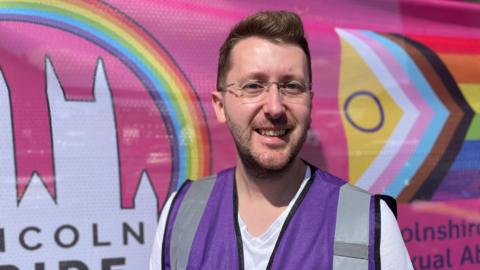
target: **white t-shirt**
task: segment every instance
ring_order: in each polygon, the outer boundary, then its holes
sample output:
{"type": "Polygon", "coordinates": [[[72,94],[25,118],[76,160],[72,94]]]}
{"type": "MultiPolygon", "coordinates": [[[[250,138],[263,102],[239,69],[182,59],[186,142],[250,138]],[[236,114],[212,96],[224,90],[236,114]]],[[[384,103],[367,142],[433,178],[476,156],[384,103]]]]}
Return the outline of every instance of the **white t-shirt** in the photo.
{"type": "MultiPolygon", "coordinates": [[[[292,207],[306,184],[310,179],[311,173],[310,168],[307,166],[306,174],[299,189],[294,197],[290,202],[287,208],[271,225],[266,232],[259,236],[255,237],[250,234],[246,225],[238,214],[238,220],[242,238],[245,269],[250,270],[265,270],[282,227],[292,207]]],[[[409,255],[402,238],[401,233],[396,220],[393,214],[385,202],[380,201],[381,225],[381,235],[380,246],[381,270],[413,270],[409,255]]],[[[175,194],[172,194],[166,203],[164,208],[161,213],[157,229],[150,259],[150,270],[160,270],[161,266],[162,246],[167,217],[173,198],[175,194]]]]}

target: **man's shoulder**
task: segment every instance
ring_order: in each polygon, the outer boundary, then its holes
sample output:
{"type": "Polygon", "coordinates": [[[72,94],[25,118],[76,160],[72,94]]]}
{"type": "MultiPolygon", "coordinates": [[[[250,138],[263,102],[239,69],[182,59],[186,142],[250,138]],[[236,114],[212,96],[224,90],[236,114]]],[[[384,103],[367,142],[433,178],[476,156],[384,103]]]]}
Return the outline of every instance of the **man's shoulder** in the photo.
{"type": "Polygon", "coordinates": [[[194,180],[187,180],[189,185],[188,190],[190,191],[184,191],[190,193],[196,193],[201,192],[205,196],[210,194],[213,189],[218,183],[222,183],[221,185],[223,188],[227,182],[228,184],[228,179],[232,179],[234,172],[235,168],[228,168],[217,173],[199,178],[194,180]]]}
{"type": "Polygon", "coordinates": [[[340,187],[346,184],[348,184],[348,181],[337,176],[322,169],[316,167],[312,165],[309,165],[312,170],[312,173],[315,178],[326,182],[340,187]]]}
{"type": "MultiPolygon", "coordinates": [[[[323,180],[331,184],[336,185],[343,190],[346,194],[359,194],[357,195],[363,194],[363,196],[374,196],[375,200],[375,203],[379,205],[380,201],[384,202],[392,212],[395,217],[397,217],[397,206],[396,199],[392,196],[381,194],[373,194],[367,190],[361,188],[352,184],[345,180],[327,172],[312,166],[315,170],[316,177],[318,177],[323,180]]],[[[352,196],[346,196],[347,199],[352,196]]]]}
{"type": "Polygon", "coordinates": [[[206,176],[201,177],[197,179],[189,180],[190,181],[194,183],[214,182],[218,177],[219,176],[223,174],[231,174],[235,171],[235,167],[231,167],[231,168],[224,169],[215,174],[213,174],[206,176]]]}
{"type": "Polygon", "coordinates": [[[201,183],[214,181],[217,177],[217,174],[211,174],[213,175],[204,176],[200,178],[196,179],[191,182],[195,183],[201,183]]]}
{"type": "Polygon", "coordinates": [[[321,169],[311,166],[314,170],[315,179],[320,179],[318,180],[324,181],[329,184],[337,186],[338,188],[347,189],[353,192],[356,192],[371,195],[370,191],[365,190],[350,183],[346,180],[330,173],[321,169]]]}
{"type": "Polygon", "coordinates": [[[187,197],[193,197],[196,201],[200,198],[202,198],[206,199],[210,194],[215,184],[216,178],[217,180],[217,176],[218,175],[214,174],[212,175],[206,176],[193,180],[190,179],[186,180],[188,186],[189,187],[185,189],[181,189],[182,193],[189,194],[187,197]]]}

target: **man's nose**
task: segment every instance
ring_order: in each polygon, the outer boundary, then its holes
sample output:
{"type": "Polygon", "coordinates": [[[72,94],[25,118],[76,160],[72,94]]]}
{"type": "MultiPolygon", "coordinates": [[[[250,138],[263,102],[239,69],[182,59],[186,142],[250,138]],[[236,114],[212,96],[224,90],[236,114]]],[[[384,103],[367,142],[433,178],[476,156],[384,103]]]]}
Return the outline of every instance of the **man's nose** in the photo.
{"type": "Polygon", "coordinates": [[[278,87],[278,84],[275,83],[271,85],[270,86],[266,94],[264,101],[264,110],[265,114],[271,118],[276,119],[274,118],[278,118],[281,116],[285,113],[285,108],[282,99],[282,95],[278,87]]]}

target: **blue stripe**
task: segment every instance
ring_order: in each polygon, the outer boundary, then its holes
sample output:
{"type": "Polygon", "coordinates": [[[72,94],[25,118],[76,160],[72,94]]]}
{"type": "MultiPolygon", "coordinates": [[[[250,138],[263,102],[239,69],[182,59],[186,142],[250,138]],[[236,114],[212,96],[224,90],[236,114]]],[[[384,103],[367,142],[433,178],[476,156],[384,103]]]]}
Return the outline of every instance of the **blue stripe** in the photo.
{"type": "Polygon", "coordinates": [[[473,141],[465,140],[462,146],[460,151],[456,157],[451,167],[452,170],[463,170],[480,169],[480,141],[477,140],[473,141]]]}
{"type": "MultiPolygon", "coordinates": [[[[422,97],[433,111],[433,117],[425,131],[425,133],[417,144],[414,152],[395,178],[386,189],[385,193],[396,197],[410,180],[423,163],[428,155],[431,151],[436,140],[441,132],[449,114],[448,110],[439,99],[436,94],[427,81],[420,70],[404,49],[394,42],[370,31],[361,31],[361,33],[375,40],[384,46],[392,55],[401,66],[422,97]]],[[[421,108],[419,108],[422,114],[421,108]]]]}

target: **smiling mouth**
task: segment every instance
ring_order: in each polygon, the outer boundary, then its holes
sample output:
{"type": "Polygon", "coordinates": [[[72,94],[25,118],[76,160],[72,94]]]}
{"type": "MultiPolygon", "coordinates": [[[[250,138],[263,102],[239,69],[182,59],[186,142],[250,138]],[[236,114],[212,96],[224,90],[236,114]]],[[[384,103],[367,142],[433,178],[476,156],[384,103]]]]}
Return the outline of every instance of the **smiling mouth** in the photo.
{"type": "Polygon", "coordinates": [[[279,137],[283,136],[287,134],[292,130],[288,128],[274,128],[276,129],[269,128],[265,129],[260,128],[254,130],[259,134],[263,136],[272,137],[279,137]]]}

